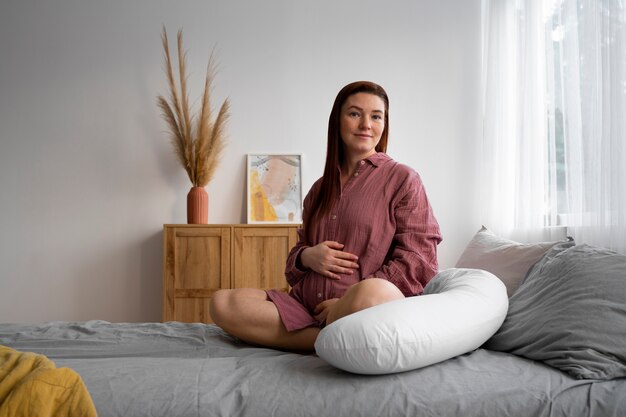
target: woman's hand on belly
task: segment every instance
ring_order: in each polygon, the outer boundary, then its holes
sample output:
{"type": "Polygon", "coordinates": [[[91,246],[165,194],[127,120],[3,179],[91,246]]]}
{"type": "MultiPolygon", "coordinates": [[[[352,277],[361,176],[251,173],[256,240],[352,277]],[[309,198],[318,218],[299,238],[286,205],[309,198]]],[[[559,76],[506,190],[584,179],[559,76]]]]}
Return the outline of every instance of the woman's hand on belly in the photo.
{"type": "Polygon", "coordinates": [[[315,317],[320,323],[324,323],[330,311],[334,305],[340,298],[331,298],[333,299],[328,299],[320,303],[316,306],[314,311],[315,313],[315,317]]]}
{"type": "Polygon", "coordinates": [[[338,242],[332,241],[325,241],[315,246],[306,248],[301,252],[300,259],[302,265],[310,269],[327,278],[339,280],[340,278],[339,274],[352,274],[354,270],[360,268],[357,263],[358,259],[357,255],[342,251],[344,245],[338,242]]]}

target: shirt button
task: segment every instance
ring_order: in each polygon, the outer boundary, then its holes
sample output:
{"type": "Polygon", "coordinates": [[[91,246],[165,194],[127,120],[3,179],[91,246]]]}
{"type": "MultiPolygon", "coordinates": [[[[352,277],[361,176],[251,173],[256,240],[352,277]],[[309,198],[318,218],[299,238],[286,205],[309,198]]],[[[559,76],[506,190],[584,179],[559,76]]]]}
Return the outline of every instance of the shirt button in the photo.
{"type": "Polygon", "coordinates": [[[334,213],[331,217],[332,220],[335,220],[337,217],[334,213]]]}
{"type": "Polygon", "coordinates": [[[320,294],[319,292],[317,295],[318,298],[321,298],[322,296],[321,292],[320,294]]]}
{"type": "Polygon", "coordinates": [[[363,161],[362,159],[360,162],[361,165],[364,165],[365,163],[364,159],[363,161]]]}
{"type": "Polygon", "coordinates": [[[359,174],[357,171],[354,175],[355,177],[359,175],[359,174]]]}

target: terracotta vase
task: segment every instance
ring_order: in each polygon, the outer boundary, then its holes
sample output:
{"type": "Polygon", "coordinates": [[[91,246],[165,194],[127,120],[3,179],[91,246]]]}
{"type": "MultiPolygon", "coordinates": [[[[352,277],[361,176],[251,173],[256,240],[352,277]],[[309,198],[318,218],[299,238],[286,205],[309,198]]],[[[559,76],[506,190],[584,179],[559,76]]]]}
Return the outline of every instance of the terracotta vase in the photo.
{"type": "Polygon", "coordinates": [[[187,196],[187,224],[208,224],[208,194],[204,187],[192,187],[187,196]]]}

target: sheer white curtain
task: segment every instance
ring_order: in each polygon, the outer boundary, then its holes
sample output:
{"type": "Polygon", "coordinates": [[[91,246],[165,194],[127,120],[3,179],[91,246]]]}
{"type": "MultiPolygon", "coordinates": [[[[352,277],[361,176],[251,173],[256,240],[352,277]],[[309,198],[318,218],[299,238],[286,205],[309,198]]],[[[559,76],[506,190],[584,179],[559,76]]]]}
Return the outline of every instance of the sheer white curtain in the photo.
{"type": "Polygon", "coordinates": [[[546,227],[556,224],[556,213],[549,210],[550,180],[550,171],[554,166],[546,146],[547,124],[545,41],[543,26],[544,9],[540,1],[483,0],[483,136],[481,146],[482,203],[485,207],[484,223],[498,234],[522,240],[548,239],[552,228],[546,227]]]}
{"type": "Polygon", "coordinates": [[[562,68],[563,90],[563,119],[565,143],[566,203],[564,220],[568,227],[568,232],[578,241],[604,246],[626,253],[626,10],[624,0],[589,0],[567,1],[558,1],[554,11],[554,21],[560,21],[562,27],[554,30],[563,33],[560,47],[563,58],[562,68]]]}
{"type": "Polygon", "coordinates": [[[553,239],[563,231],[557,225],[566,225],[568,232],[579,242],[587,242],[624,251],[626,247],[626,139],[625,135],[626,47],[624,36],[624,0],[483,0],[483,136],[481,146],[482,201],[485,206],[484,223],[502,235],[522,240],[553,239]]]}

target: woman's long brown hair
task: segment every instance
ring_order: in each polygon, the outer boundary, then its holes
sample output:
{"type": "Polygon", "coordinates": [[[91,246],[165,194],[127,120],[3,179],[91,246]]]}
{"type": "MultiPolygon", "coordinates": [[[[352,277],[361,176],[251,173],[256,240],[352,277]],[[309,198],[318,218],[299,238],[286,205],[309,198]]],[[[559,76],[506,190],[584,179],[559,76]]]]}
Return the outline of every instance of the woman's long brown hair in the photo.
{"type": "Polygon", "coordinates": [[[344,163],[344,156],[343,142],[340,133],[340,119],[342,107],[348,97],[358,93],[366,93],[375,95],[381,98],[385,103],[384,128],[380,140],[375,149],[378,152],[386,152],[388,139],[389,123],[388,113],[389,107],[389,101],[386,91],[380,86],[370,81],[358,81],[347,85],[341,89],[336,98],[329,117],[326,161],[320,189],[318,194],[312,205],[312,210],[303,218],[308,244],[313,244],[311,231],[322,218],[330,212],[332,205],[340,195],[340,172],[338,168],[344,163]]]}

